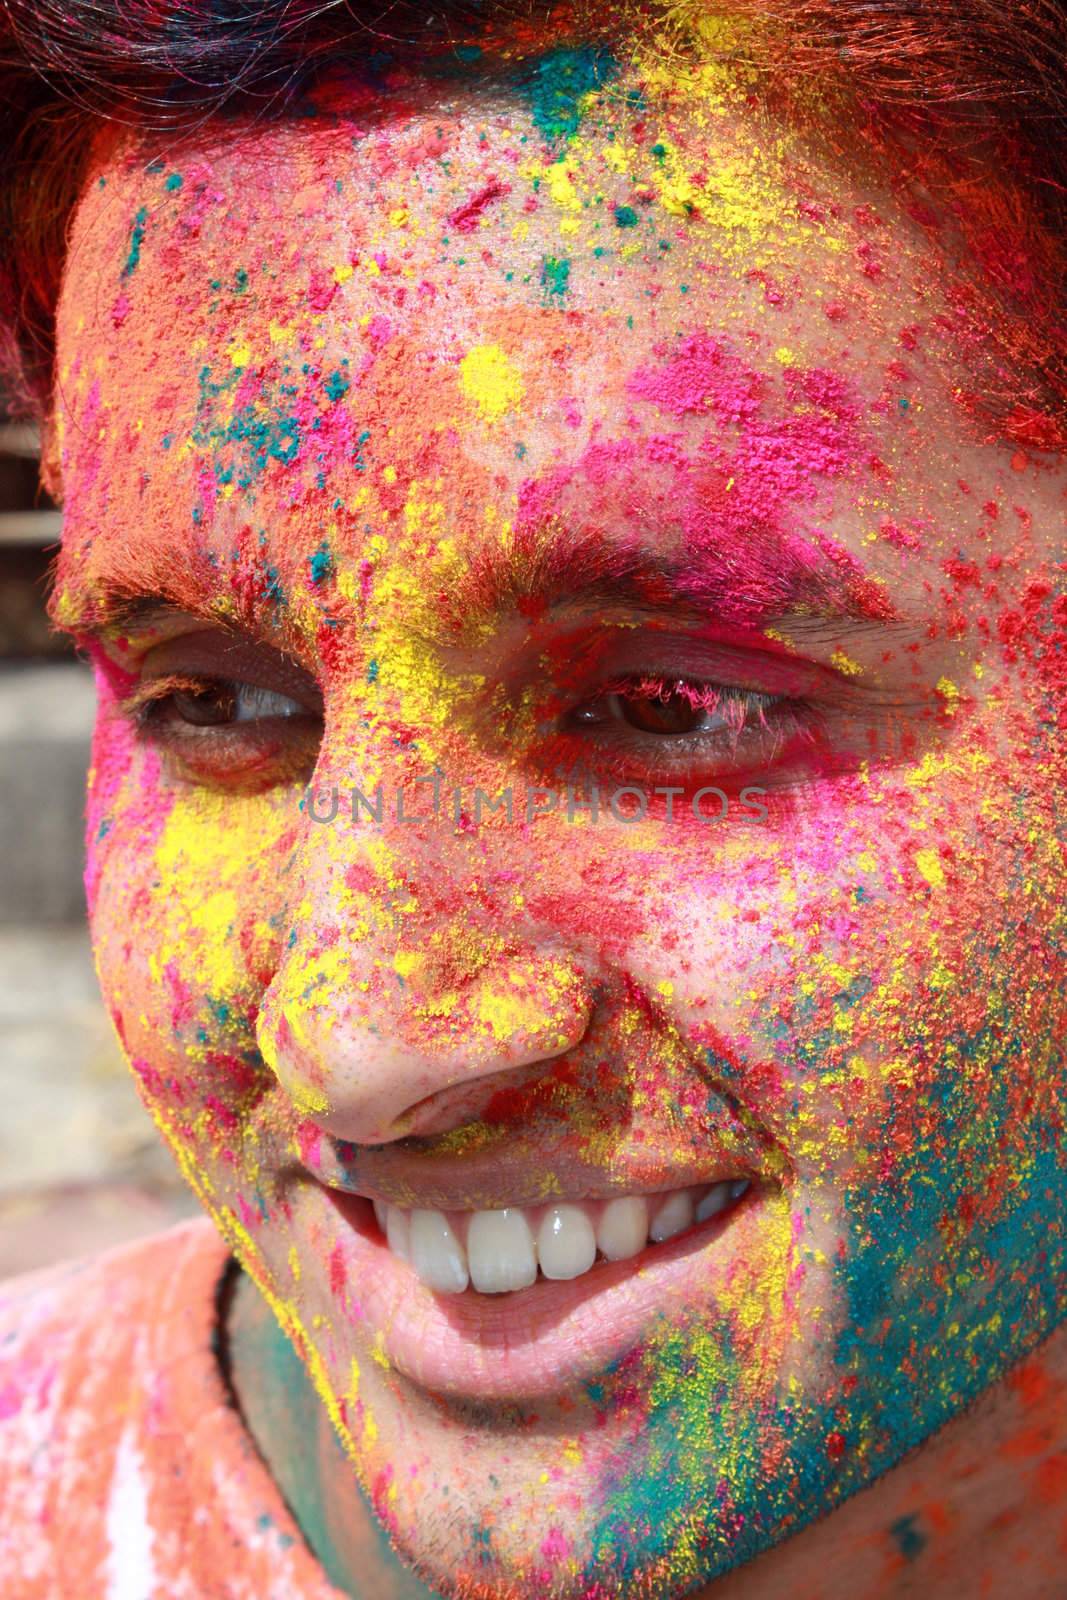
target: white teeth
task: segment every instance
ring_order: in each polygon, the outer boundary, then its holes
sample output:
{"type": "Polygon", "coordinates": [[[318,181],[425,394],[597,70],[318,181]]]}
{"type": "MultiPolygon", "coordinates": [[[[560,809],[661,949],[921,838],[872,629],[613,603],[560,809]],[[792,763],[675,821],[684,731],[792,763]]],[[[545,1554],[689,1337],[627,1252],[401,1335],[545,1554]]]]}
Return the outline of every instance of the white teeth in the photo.
{"type": "Polygon", "coordinates": [[[546,1279],[567,1280],[583,1276],[600,1257],[614,1263],[640,1255],[649,1243],[662,1243],[720,1214],[750,1189],[749,1179],[732,1179],[702,1188],[689,1188],[652,1196],[632,1195],[605,1201],[559,1203],[533,1207],[528,1213],[518,1206],[450,1215],[431,1209],[405,1210],[381,1201],[373,1202],[374,1212],[392,1253],[409,1264],[423,1283],[437,1293],[460,1294],[470,1285],[483,1294],[503,1293],[528,1287],[536,1281],[539,1270],[546,1279]]]}
{"type": "Polygon", "coordinates": [[[409,1214],[395,1207],[389,1206],[386,1210],[385,1232],[390,1249],[403,1260],[407,1261],[411,1260],[411,1246],[410,1242],[411,1220],[409,1214]]]}
{"type": "Polygon", "coordinates": [[[565,1280],[580,1276],[591,1267],[595,1259],[597,1247],[597,1237],[591,1222],[584,1211],[575,1205],[558,1205],[551,1207],[543,1218],[537,1237],[537,1251],[542,1273],[548,1279],[565,1280]]]}
{"type": "Polygon", "coordinates": [[[655,1242],[663,1242],[680,1233],[692,1225],[694,1217],[694,1208],[692,1196],[687,1190],[674,1192],[653,1214],[650,1221],[649,1238],[655,1242]]]}
{"type": "Polygon", "coordinates": [[[699,1223],[709,1219],[723,1210],[729,1203],[732,1193],[732,1185],[728,1182],[723,1182],[713,1186],[697,1205],[695,1212],[695,1220],[699,1223]]]}
{"type": "MultiPolygon", "coordinates": [[[[468,1286],[468,1271],[464,1252],[445,1216],[438,1210],[417,1209],[411,1213],[410,1238],[411,1264],[421,1281],[433,1290],[444,1293],[460,1293],[468,1286]]],[[[390,1219],[397,1209],[390,1208],[390,1219]]]]}
{"type": "Polygon", "coordinates": [[[597,1241],[600,1251],[608,1260],[615,1261],[629,1258],[644,1249],[648,1238],[648,1204],[643,1195],[614,1199],[605,1205],[597,1230],[597,1241]]]}
{"type": "Polygon", "coordinates": [[[538,1262],[532,1232],[520,1208],[507,1208],[497,1211],[478,1211],[472,1216],[468,1230],[467,1255],[471,1280],[475,1288],[484,1293],[500,1293],[530,1286],[537,1278],[538,1262]]]}

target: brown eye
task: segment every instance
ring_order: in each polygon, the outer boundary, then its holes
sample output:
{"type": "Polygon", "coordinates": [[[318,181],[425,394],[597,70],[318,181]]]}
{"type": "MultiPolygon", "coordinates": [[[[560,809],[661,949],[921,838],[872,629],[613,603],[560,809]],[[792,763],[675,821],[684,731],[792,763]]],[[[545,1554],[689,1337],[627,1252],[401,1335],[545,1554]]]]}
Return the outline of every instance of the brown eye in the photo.
{"type": "Polygon", "coordinates": [[[202,687],[191,689],[177,689],[169,697],[171,714],[177,719],[191,725],[204,727],[225,725],[234,721],[237,714],[237,698],[233,684],[205,682],[202,687]]]}
{"type": "Polygon", "coordinates": [[[767,714],[784,704],[782,697],[732,686],[677,681],[673,684],[636,680],[632,686],[605,694],[576,708],[570,715],[570,724],[591,731],[621,724],[645,736],[680,739],[699,734],[738,737],[744,732],[765,727],[767,714]]]}
{"type": "Polygon", "coordinates": [[[666,696],[647,696],[633,697],[617,695],[610,697],[615,714],[633,728],[645,733],[657,735],[685,735],[706,728],[709,714],[705,707],[694,704],[692,700],[677,691],[666,696]]]}
{"type": "Polygon", "coordinates": [[[263,686],[223,680],[170,677],[146,684],[141,692],[142,718],[147,725],[171,724],[191,728],[217,728],[240,724],[254,725],[265,720],[307,718],[308,710],[297,701],[263,686]]]}
{"type": "Polygon", "coordinates": [[[235,794],[256,794],[278,786],[308,781],[317,761],[323,728],[322,694],[315,679],[293,659],[261,642],[221,630],[203,629],[164,641],[147,652],[142,663],[141,683],[121,705],[142,744],[161,755],[164,780],[235,794]]]}

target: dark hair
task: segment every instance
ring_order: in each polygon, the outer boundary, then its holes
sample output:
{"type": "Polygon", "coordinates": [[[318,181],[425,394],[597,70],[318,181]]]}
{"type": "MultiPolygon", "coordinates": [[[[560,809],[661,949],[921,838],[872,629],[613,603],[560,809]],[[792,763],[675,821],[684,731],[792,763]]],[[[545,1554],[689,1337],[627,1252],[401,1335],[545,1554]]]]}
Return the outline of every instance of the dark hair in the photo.
{"type": "MultiPolygon", "coordinates": [[[[550,8],[532,0],[329,0],[0,0],[0,67],[5,91],[0,113],[0,339],[0,365],[19,380],[24,402],[37,409],[46,405],[51,381],[53,322],[69,218],[81,186],[93,125],[105,119],[165,133],[235,105],[269,115],[284,110],[308,72],[381,49],[442,48],[470,33],[496,27],[501,38],[521,38],[527,19],[550,8]]],[[[1007,164],[1046,240],[1063,241],[1067,190],[1067,86],[1064,75],[1067,0],[730,0],[728,16],[750,13],[760,21],[758,66],[788,84],[820,75],[844,82],[871,123],[888,116],[918,140],[960,130],[965,140],[980,130],[988,163],[991,129],[996,137],[996,160],[1007,164]]],[[[1048,259],[1044,301],[1018,304],[1030,348],[1019,358],[1030,374],[1027,413],[1036,445],[1067,442],[1067,434],[1049,418],[1067,405],[1063,272],[1058,258],[1048,259]]],[[[588,1],[583,22],[603,30],[624,15],[667,12],[679,28],[718,8],[707,0],[677,0],[623,8],[588,1]]]]}

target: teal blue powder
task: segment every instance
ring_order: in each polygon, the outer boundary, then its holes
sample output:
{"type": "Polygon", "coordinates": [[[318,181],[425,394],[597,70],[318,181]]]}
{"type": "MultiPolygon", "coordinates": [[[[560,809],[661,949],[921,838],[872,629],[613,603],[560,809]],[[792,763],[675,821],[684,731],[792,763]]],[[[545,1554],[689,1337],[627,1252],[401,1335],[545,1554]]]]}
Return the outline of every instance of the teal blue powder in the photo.
{"type": "Polygon", "coordinates": [[[561,297],[565,295],[569,286],[571,263],[568,258],[545,257],[542,262],[541,281],[547,295],[561,297]]]}
{"type": "Polygon", "coordinates": [[[611,53],[587,44],[579,48],[562,48],[542,56],[519,88],[529,107],[532,120],[548,144],[555,146],[569,141],[578,131],[582,115],[580,103],[584,96],[606,84],[618,73],[619,65],[611,53]]]}
{"type": "MultiPolygon", "coordinates": [[[[945,1225],[968,1205],[976,1172],[996,1170],[1012,1105],[1011,1089],[1034,1042],[1010,1026],[1010,1003],[989,1012],[999,1020],[959,1031],[940,1049],[941,1065],[925,1092],[936,1144],[920,1142],[902,1161],[891,1185],[880,1178],[846,1196],[848,1243],[835,1268],[836,1290],[849,1311],[833,1347],[826,1351],[839,1379],[862,1374],[854,1409],[830,1383],[823,1394],[771,1401],[744,1432],[731,1401],[742,1389],[743,1366],[725,1314],[700,1332],[718,1354],[715,1377],[697,1397],[688,1385],[701,1377],[690,1330],[664,1328],[655,1367],[676,1381],[662,1383],[639,1450],[612,1485],[592,1536],[592,1551],[575,1589],[625,1591],[656,1558],[668,1559],[683,1540],[701,1584],[754,1557],[778,1536],[787,1516],[793,1533],[899,1461],[996,1382],[1011,1362],[1035,1347],[1063,1318],[1067,1296],[1067,1231],[1059,1215],[1063,1186],[1062,1131],[1036,1128],[1011,1199],[997,1215],[959,1239],[944,1283],[916,1269],[945,1225]],[[731,1462],[730,1473],[712,1474],[706,1485],[707,1517],[699,1516],[700,1493],[693,1462],[731,1462]],[[777,1437],[789,1469],[768,1475],[763,1469],[763,1443],[777,1437]],[[983,1116],[974,1119],[974,1062],[983,1088],[983,1116]],[[872,1427],[871,1394],[877,1396],[876,1426],[872,1427]]],[[[787,1041],[802,1077],[823,1070],[835,1042],[805,1038],[802,1019],[794,1018],[787,1041]]],[[[903,1517],[888,1529],[906,1560],[919,1555],[925,1536],[913,1517],[903,1517]]],[[[887,1117],[915,1125],[909,1091],[888,1091],[887,1117]]],[[[928,1047],[921,1014],[901,1048],[905,1058],[920,1060],[928,1047]]],[[[744,1072],[744,1066],[707,1051],[708,1066],[728,1084],[744,1072]]],[[[838,1005],[856,1005],[870,979],[860,976],[837,996],[838,1005]]],[[[635,1381],[632,1369],[618,1374],[624,1389],[635,1381]]],[[[594,1405],[611,1399],[590,1389],[594,1405]]]]}
{"type": "Polygon", "coordinates": [[[331,573],[333,569],[332,557],[327,543],[325,539],[309,559],[309,565],[312,581],[316,584],[323,582],[331,573]]]}
{"type": "Polygon", "coordinates": [[[335,370],[326,380],[324,386],[329,399],[335,402],[339,400],[347,393],[351,386],[349,381],[340,370],[335,370]]]}
{"type": "Polygon", "coordinates": [[[131,233],[130,248],[123,272],[124,277],[130,276],[139,264],[142,245],[146,229],[147,219],[147,208],[141,206],[135,215],[131,233]]]}

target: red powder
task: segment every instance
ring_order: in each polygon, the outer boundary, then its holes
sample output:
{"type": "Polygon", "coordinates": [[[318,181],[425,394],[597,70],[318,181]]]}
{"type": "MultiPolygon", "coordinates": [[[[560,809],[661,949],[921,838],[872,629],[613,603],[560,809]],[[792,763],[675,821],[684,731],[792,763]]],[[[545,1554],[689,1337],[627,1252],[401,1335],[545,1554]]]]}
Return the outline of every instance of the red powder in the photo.
{"type": "Polygon", "coordinates": [[[880,524],[879,531],[882,538],[896,548],[917,551],[922,548],[922,543],[917,534],[912,531],[902,527],[891,519],[885,517],[880,524]]]}
{"type": "Polygon", "coordinates": [[[462,233],[470,233],[476,228],[483,213],[493,201],[510,193],[510,185],[494,177],[447,217],[448,224],[456,231],[462,233]]]}

